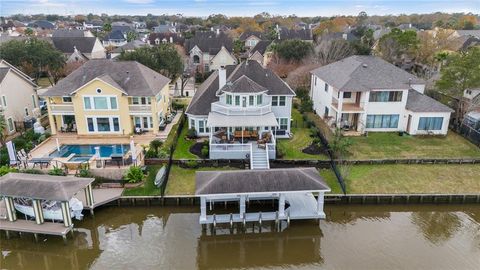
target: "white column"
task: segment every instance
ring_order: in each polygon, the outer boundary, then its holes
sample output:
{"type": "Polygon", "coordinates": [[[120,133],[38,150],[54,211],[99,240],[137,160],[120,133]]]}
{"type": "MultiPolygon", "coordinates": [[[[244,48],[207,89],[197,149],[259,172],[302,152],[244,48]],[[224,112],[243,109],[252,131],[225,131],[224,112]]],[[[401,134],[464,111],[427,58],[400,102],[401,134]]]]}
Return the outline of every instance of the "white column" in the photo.
{"type": "Polygon", "coordinates": [[[339,93],[338,100],[338,105],[337,110],[338,108],[337,115],[338,113],[337,124],[338,127],[341,122],[342,117],[343,101],[343,92],[339,92],[341,91],[337,92],[339,93]]]}
{"type": "Polygon", "coordinates": [[[241,195],[240,198],[240,219],[243,219],[244,215],[246,211],[245,203],[246,201],[246,197],[245,195],[241,195]]]}
{"type": "Polygon", "coordinates": [[[70,211],[69,202],[68,201],[65,201],[61,202],[62,215],[65,227],[70,227],[72,224],[71,215],[70,211]]]}
{"type": "Polygon", "coordinates": [[[88,206],[93,207],[94,203],[93,191],[92,188],[91,184],[90,184],[84,189],[85,193],[86,203],[88,206]]]}
{"type": "Polygon", "coordinates": [[[5,197],[4,199],[6,207],[7,215],[8,220],[12,222],[15,221],[16,221],[17,217],[16,216],[16,211],[14,207],[13,198],[9,197],[5,197]]]}
{"type": "Polygon", "coordinates": [[[200,220],[206,220],[206,213],[207,209],[206,204],[206,198],[202,196],[201,198],[200,196],[200,220]]]}
{"type": "Polygon", "coordinates": [[[43,212],[42,206],[41,205],[41,201],[39,200],[33,200],[32,203],[32,205],[35,217],[36,224],[40,224],[44,223],[43,212]]]}
{"type": "Polygon", "coordinates": [[[319,192],[317,200],[317,214],[319,214],[319,215],[323,212],[324,200],[324,192],[319,192]]]}
{"type": "Polygon", "coordinates": [[[279,207],[278,211],[279,213],[279,217],[281,218],[285,216],[285,195],[284,193],[280,193],[279,198],[279,207]]]}

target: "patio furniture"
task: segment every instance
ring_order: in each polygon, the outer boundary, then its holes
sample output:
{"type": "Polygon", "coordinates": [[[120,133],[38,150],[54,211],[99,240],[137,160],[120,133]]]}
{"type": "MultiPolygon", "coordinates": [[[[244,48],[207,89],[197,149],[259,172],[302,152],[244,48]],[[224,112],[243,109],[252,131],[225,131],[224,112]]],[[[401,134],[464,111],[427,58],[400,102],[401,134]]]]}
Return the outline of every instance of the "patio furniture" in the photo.
{"type": "Polygon", "coordinates": [[[160,131],[164,131],[167,125],[168,124],[164,121],[162,121],[159,125],[159,129],[160,131]]]}
{"type": "Polygon", "coordinates": [[[111,162],[116,164],[120,169],[121,165],[124,165],[124,158],[122,154],[112,154],[110,157],[111,162]]]}
{"type": "Polygon", "coordinates": [[[254,139],[257,139],[258,138],[258,134],[257,130],[253,130],[251,133],[251,137],[254,139]]]}
{"type": "Polygon", "coordinates": [[[47,165],[45,166],[48,167],[53,159],[54,158],[48,157],[42,157],[40,158],[32,158],[28,160],[28,163],[33,163],[33,167],[34,169],[36,165],[40,165],[40,169],[44,168],[43,167],[43,165],[47,165]]]}

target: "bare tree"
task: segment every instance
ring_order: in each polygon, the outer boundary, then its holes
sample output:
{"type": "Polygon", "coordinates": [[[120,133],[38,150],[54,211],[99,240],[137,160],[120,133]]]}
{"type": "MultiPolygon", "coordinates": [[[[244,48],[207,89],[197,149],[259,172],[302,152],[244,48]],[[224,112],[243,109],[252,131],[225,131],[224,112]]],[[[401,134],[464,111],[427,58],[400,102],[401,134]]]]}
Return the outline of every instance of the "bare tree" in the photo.
{"type": "Polygon", "coordinates": [[[352,46],[346,40],[340,39],[333,39],[323,36],[318,39],[317,44],[314,49],[315,53],[320,64],[325,65],[329,64],[336,61],[343,59],[354,54],[354,50],[352,46]]]}

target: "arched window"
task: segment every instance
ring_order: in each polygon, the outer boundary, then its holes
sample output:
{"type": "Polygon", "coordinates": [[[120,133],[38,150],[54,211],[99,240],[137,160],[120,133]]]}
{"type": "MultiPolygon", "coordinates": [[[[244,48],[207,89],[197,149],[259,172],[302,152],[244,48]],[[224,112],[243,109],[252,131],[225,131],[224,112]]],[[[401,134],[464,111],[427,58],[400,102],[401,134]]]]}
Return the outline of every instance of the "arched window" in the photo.
{"type": "Polygon", "coordinates": [[[200,62],[200,57],[198,55],[194,55],[193,57],[193,61],[195,64],[199,64],[200,62]]]}

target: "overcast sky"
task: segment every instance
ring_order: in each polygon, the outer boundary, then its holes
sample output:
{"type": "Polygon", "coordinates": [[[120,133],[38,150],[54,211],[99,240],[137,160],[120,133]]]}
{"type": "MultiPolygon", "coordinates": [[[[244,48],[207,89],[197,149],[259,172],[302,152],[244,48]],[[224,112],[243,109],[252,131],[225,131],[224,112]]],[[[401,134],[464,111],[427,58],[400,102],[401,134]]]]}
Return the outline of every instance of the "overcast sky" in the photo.
{"type": "Polygon", "coordinates": [[[462,12],[466,13],[471,12],[476,14],[480,13],[480,0],[373,0],[369,1],[363,0],[271,0],[102,0],[65,1],[59,0],[0,0],[0,15],[7,15],[20,13],[27,14],[38,14],[38,13],[67,15],[71,14],[106,13],[111,15],[115,14],[124,15],[145,15],[149,13],[156,15],[167,14],[182,14],[186,16],[207,16],[214,13],[220,13],[230,16],[251,16],[265,11],[271,14],[287,15],[294,14],[298,16],[321,16],[344,15],[356,15],[361,11],[366,11],[368,15],[400,14],[444,12],[462,12]]]}

